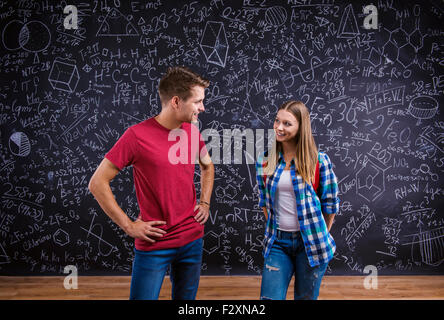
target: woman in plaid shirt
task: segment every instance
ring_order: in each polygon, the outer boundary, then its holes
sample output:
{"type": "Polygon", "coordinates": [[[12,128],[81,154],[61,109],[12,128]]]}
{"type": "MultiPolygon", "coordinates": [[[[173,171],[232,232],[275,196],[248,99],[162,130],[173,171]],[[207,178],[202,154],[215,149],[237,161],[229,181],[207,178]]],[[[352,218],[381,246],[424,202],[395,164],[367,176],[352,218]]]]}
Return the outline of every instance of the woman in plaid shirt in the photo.
{"type": "Polygon", "coordinates": [[[264,245],[264,265],[261,288],[261,299],[285,300],[291,278],[295,273],[294,299],[317,299],[322,278],[335,251],[335,243],[329,232],[339,208],[337,179],[333,171],[331,161],[325,153],[318,151],[312,135],[309,112],[305,105],[299,101],[288,101],[279,108],[274,122],[275,140],[271,149],[258,159],[256,166],[256,176],[260,194],[260,206],[263,210],[267,220],[264,245]],[[319,186],[315,191],[312,183],[317,177],[319,186]]]}

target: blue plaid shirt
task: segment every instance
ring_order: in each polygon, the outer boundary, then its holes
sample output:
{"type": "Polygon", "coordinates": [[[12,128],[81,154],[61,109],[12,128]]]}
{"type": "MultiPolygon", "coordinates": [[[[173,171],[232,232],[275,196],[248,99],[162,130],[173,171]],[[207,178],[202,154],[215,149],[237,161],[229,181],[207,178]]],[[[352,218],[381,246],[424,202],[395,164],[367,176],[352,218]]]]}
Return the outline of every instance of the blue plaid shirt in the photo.
{"type": "MultiPolygon", "coordinates": [[[[338,186],[336,177],[333,171],[331,162],[328,156],[324,152],[319,152],[318,158],[319,162],[319,198],[311,184],[305,183],[300,175],[296,175],[296,172],[294,160],[292,160],[290,168],[292,181],[296,198],[297,214],[301,233],[310,265],[313,267],[323,263],[328,263],[332,258],[336,248],[334,240],[328,231],[327,227],[322,214],[336,214],[339,210],[338,186]]],[[[286,165],[281,151],[274,174],[266,177],[263,173],[267,155],[266,151],[258,160],[256,164],[256,177],[259,188],[260,197],[259,204],[260,207],[266,207],[268,214],[268,218],[266,226],[263,255],[266,258],[269,254],[276,237],[277,231],[277,217],[274,204],[276,188],[278,184],[280,177],[286,165]]]]}

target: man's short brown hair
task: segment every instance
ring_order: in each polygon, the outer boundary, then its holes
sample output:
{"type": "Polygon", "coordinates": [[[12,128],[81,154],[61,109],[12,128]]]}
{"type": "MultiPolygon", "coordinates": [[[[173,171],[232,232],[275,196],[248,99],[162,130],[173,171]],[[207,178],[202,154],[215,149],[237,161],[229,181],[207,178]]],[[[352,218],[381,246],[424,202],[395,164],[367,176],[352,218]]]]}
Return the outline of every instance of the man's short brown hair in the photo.
{"type": "Polygon", "coordinates": [[[170,99],[174,96],[177,96],[186,101],[191,95],[191,88],[196,85],[206,88],[208,87],[210,83],[209,80],[203,78],[189,69],[181,66],[175,67],[169,67],[165,75],[161,78],[158,89],[160,97],[162,104],[170,99]]]}

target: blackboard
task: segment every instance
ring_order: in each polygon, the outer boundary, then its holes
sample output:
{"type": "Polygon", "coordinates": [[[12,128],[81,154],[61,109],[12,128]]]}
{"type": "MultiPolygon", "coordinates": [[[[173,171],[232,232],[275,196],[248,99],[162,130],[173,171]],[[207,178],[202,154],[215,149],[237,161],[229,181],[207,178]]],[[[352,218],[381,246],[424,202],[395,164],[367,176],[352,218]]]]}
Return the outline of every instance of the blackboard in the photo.
{"type": "MultiPolygon", "coordinates": [[[[442,112],[444,81],[443,5],[438,1],[409,1],[257,0],[167,1],[163,0],[143,1],[96,0],[92,1],[4,1],[0,2],[0,135],[0,275],[62,275],[66,265],[76,265],[79,275],[130,275],[134,242],[106,216],[88,190],[89,179],[106,153],[128,127],[155,115],[161,110],[156,85],[168,66],[185,65],[212,81],[205,98],[206,112],[199,117],[200,130],[213,129],[224,138],[230,130],[267,132],[272,126],[277,107],[289,99],[303,100],[311,111],[312,126],[317,146],[331,157],[339,183],[341,205],[331,232],[338,248],[326,275],[362,275],[366,266],[375,265],[380,275],[444,274],[444,218],[443,209],[444,121],[442,112]],[[377,10],[376,29],[364,27],[364,7],[373,4],[377,10]],[[64,22],[70,13],[63,13],[66,5],[75,5],[78,17],[77,29],[66,29],[64,22]]],[[[217,165],[210,218],[205,227],[202,275],[261,275],[265,219],[259,207],[253,160],[261,148],[250,151],[240,141],[235,147],[241,151],[238,162],[221,160],[217,165]]],[[[138,216],[138,209],[131,168],[125,168],[110,184],[119,204],[133,220],[138,216]]],[[[196,165],[195,183],[199,195],[199,171],[196,165]]],[[[263,140],[247,136],[259,145],[263,140]]]]}

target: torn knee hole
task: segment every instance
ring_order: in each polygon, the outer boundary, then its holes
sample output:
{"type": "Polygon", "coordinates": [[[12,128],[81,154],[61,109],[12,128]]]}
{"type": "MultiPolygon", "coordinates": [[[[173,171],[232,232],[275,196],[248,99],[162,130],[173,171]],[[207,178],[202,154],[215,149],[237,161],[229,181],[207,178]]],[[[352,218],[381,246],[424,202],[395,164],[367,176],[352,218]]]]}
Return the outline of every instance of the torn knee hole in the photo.
{"type": "Polygon", "coordinates": [[[267,264],[266,266],[266,270],[267,269],[270,271],[279,271],[279,268],[272,266],[271,266],[267,264]]]}

